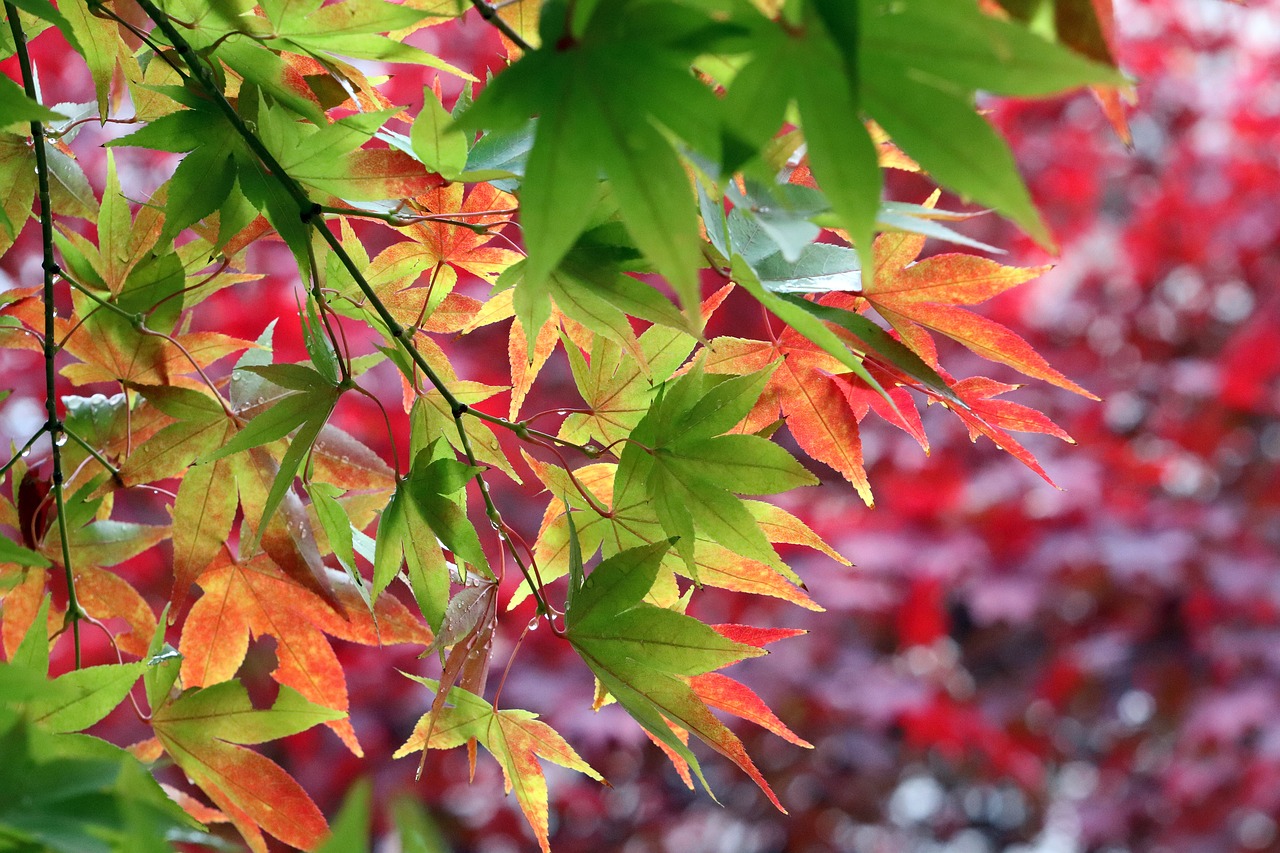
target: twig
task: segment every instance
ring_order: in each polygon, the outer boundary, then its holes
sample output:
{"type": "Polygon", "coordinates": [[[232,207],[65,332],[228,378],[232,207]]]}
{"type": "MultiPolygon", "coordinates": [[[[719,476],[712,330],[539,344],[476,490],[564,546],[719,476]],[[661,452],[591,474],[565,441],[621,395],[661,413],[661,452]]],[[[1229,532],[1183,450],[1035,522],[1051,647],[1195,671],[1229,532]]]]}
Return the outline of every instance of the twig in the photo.
{"type": "Polygon", "coordinates": [[[78,444],[104,468],[109,472],[118,485],[124,486],[119,469],[114,466],[107,460],[103,454],[89,444],[81,437],[73,431],[64,427],[64,433],[78,444]]]}
{"type": "Polygon", "coordinates": [[[0,467],[0,482],[2,482],[5,475],[19,460],[26,457],[29,453],[30,449],[46,430],[46,425],[42,425],[26,442],[22,447],[17,450],[9,460],[0,467]]]}
{"type": "MultiPolygon", "coordinates": [[[[80,670],[82,663],[80,621],[86,616],[77,599],[66,524],[62,466],[59,437],[63,430],[63,421],[58,417],[55,360],[58,349],[54,343],[55,329],[54,275],[59,270],[54,255],[53,212],[51,207],[49,173],[43,124],[32,120],[30,127],[36,161],[43,256],[43,274],[45,391],[47,420],[44,428],[51,436],[52,488],[56,505],[57,521],[68,599],[66,618],[70,623],[73,635],[75,668],[80,670]]],[[[25,93],[31,100],[39,103],[26,37],[20,23],[17,7],[6,0],[4,6],[12,34],[25,93]]]]}
{"type": "Polygon", "coordinates": [[[501,17],[496,9],[483,0],[471,0],[471,5],[476,8],[482,18],[497,29],[523,51],[527,52],[533,50],[532,46],[501,17]]]}
{"type": "Polygon", "coordinates": [[[387,213],[326,205],[320,205],[323,213],[376,220],[397,228],[425,222],[435,222],[463,228],[479,234],[487,234],[491,228],[511,224],[507,222],[487,224],[466,222],[465,217],[504,215],[516,213],[515,209],[488,210],[471,212],[465,211],[448,214],[406,214],[391,212],[387,213]]]}

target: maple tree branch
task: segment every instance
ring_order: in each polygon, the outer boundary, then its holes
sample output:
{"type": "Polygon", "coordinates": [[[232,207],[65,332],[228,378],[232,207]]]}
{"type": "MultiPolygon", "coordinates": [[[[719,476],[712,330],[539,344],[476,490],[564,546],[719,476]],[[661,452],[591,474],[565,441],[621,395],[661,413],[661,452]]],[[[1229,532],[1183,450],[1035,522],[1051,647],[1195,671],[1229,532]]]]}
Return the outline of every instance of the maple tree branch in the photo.
{"type": "MultiPolygon", "coordinates": [[[[554,453],[561,462],[561,466],[578,492],[591,508],[595,512],[603,518],[614,518],[614,512],[604,508],[590,492],[584,487],[579,479],[571,469],[563,454],[554,445],[538,442],[542,446],[554,453]]],[[[568,511],[568,504],[565,500],[566,511],[568,511]]]]}
{"type": "MultiPolygon", "coordinates": [[[[30,125],[36,164],[41,233],[43,250],[43,280],[45,389],[47,421],[44,427],[51,437],[51,477],[68,599],[66,620],[70,623],[73,635],[75,668],[80,670],[82,663],[80,620],[86,616],[77,598],[66,525],[61,452],[63,425],[57,410],[55,327],[54,277],[59,269],[54,257],[53,215],[50,197],[49,170],[43,124],[34,119],[30,125]]],[[[15,4],[5,1],[4,8],[9,22],[26,97],[40,104],[26,39],[15,4]]]]}
{"type": "Polygon", "coordinates": [[[135,116],[131,118],[114,118],[95,115],[74,121],[57,131],[46,131],[46,136],[51,138],[60,139],[73,129],[84,124],[92,122],[97,122],[101,125],[109,123],[118,124],[136,124],[143,120],[135,116]]]}
{"type": "MultiPolygon", "coordinates": [[[[443,380],[411,342],[414,330],[401,325],[378,296],[341,241],[324,220],[324,209],[312,200],[300,183],[290,175],[245,122],[217,85],[206,66],[191,46],[174,27],[168,16],[150,0],[137,0],[138,4],[179,54],[186,65],[191,77],[214,103],[252,152],[298,206],[302,223],[316,230],[348,272],[393,337],[437,390],[449,406],[459,436],[460,446],[469,465],[479,466],[463,421],[463,415],[473,410],[454,395],[443,380]]],[[[488,517],[501,537],[510,543],[501,515],[482,476],[476,477],[488,517]]],[[[549,612],[548,606],[527,567],[512,548],[516,563],[533,590],[540,612],[549,612]]],[[[526,428],[504,420],[503,425],[520,433],[526,428]]]]}
{"type": "Polygon", "coordinates": [[[533,50],[532,46],[501,17],[496,9],[484,0],[470,0],[472,5],[484,20],[494,27],[522,50],[527,52],[533,50]]]}
{"type": "Polygon", "coordinates": [[[600,451],[592,444],[581,445],[558,437],[552,434],[529,427],[529,419],[522,421],[513,421],[485,413],[468,405],[465,412],[480,420],[506,428],[516,433],[517,437],[544,446],[555,444],[576,449],[593,458],[600,451]]]}

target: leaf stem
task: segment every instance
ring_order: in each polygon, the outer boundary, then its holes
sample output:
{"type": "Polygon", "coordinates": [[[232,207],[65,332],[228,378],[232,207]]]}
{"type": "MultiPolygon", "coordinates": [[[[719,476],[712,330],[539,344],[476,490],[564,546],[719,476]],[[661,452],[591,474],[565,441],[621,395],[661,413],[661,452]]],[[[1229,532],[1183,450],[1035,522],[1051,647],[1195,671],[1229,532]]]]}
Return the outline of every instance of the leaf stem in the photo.
{"type": "Polygon", "coordinates": [[[116,304],[104,299],[89,288],[67,275],[63,269],[55,264],[55,274],[64,280],[74,289],[88,297],[99,306],[116,314],[132,324],[140,324],[143,320],[142,314],[131,314],[116,304]]]}
{"type": "Polygon", "coordinates": [[[493,210],[469,212],[460,212],[452,214],[404,214],[392,212],[386,213],[326,205],[320,205],[322,213],[352,217],[371,219],[383,222],[393,227],[403,227],[424,222],[436,222],[463,228],[479,234],[487,234],[492,225],[464,221],[463,217],[511,214],[516,210],[493,210]]]}
{"type": "Polygon", "coordinates": [[[22,447],[18,449],[9,460],[0,467],[0,482],[2,482],[5,474],[16,464],[18,460],[24,457],[35,443],[44,433],[46,429],[46,425],[42,425],[26,442],[22,447]]]}
{"type": "Polygon", "coordinates": [[[101,452],[94,448],[75,432],[65,427],[64,425],[63,432],[70,438],[78,444],[104,468],[110,473],[113,479],[118,485],[123,486],[124,484],[121,478],[119,469],[112,465],[101,452]]]}
{"type": "MultiPolygon", "coordinates": [[[[54,254],[53,215],[50,198],[49,171],[43,125],[40,121],[30,121],[30,128],[36,162],[43,256],[43,276],[45,389],[47,421],[44,427],[51,439],[52,488],[56,505],[57,520],[68,599],[66,618],[72,628],[74,648],[75,668],[80,670],[82,663],[80,622],[85,616],[77,597],[68,541],[59,435],[64,429],[57,409],[55,324],[54,277],[59,270],[54,254]]],[[[10,26],[25,93],[33,101],[39,103],[27,42],[15,5],[6,0],[4,7],[10,26]]]]}

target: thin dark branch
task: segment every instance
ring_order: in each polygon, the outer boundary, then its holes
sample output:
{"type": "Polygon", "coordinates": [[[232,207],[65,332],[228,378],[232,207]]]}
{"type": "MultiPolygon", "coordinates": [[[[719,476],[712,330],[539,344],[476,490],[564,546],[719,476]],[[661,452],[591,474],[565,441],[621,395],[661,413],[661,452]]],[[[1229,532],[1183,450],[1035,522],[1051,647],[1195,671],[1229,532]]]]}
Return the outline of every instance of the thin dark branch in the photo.
{"type": "Polygon", "coordinates": [[[0,467],[0,483],[2,483],[4,477],[10,469],[17,463],[19,459],[25,458],[29,455],[30,449],[40,437],[44,434],[46,428],[43,424],[25,443],[22,447],[17,449],[10,459],[0,467]]]}
{"type": "MultiPolygon", "coordinates": [[[[43,279],[45,392],[47,421],[44,428],[51,436],[52,489],[56,506],[56,514],[68,599],[66,619],[70,623],[73,635],[75,668],[80,669],[82,664],[80,622],[86,615],[79,604],[70,554],[66,521],[61,452],[63,423],[58,414],[55,361],[58,349],[55,343],[55,275],[59,270],[54,254],[53,213],[50,198],[49,172],[43,123],[32,120],[30,127],[35,157],[38,183],[39,214],[43,249],[43,279]]],[[[11,2],[5,2],[5,11],[9,22],[21,73],[23,88],[28,98],[39,103],[26,37],[21,25],[17,9],[11,2]]]]}
{"type": "Polygon", "coordinates": [[[497,29],[523,51],[527,52],[533,50],[532,46],[503,19],[495,8],[483,0],[471,0],[471,4],[479,13],[482,18],[497,29]]]}

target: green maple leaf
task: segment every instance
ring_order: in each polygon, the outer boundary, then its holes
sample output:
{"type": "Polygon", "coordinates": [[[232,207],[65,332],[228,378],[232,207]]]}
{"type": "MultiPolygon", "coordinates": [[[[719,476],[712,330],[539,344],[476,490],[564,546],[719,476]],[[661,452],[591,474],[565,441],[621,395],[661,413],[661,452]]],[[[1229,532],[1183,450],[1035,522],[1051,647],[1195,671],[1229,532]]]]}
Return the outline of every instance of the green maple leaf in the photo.
{"type": "Polygon", "coordinates": [[[777,801],[735,735],[716,718],[691,687],[689,680],[743,659],[765,654],[762,649],[730,640],[692,617],[646,603],[643,599],[653,586],[670,543],[663,542],[624,551],[600,563],[585,579],[579,550],[571,539],[571,577],[565,617],[565,635],[607,692],[658,741],[686,762],[707,788],[707,782],[694,755],[672,725],[694,734],[747,772],[777,805],[777,801]]]}
{"type": "Polygon", "coordinates": [[[296,430],[282,459],[256,525],[257,531],[265,528],[290,489],[304,459],[312,447],[336,405],[342,389],[315,370],[304,365],[279,364],[275,365],[249,365],[238,368],[258,375],[292,392],[282,397],[251,420],[225,444],[200,458],[200,463],[206,464],[283,438],[296,430]]]}
{"type": "Polygon", "coordinates": [[[122,702],[145,669],[144,662],[114,664],[89,667],[68,672],[53,680],[46,690],[27,704],[27,716],[44,730],[59,733],[80,731],[103,719],[122,702]]]}
{"type": "Polygon", "coordinates": [[[615,482],[615,504],[620,507],[639,505],[656,519],[668,536],[677,537],[677,550],[696,579],[695,530],[737,554],[781,569],[781,560],[736,493],[756,495],[777,493],[818,481],[785,450],[766,439],[750,435],[724,435],[750,413],[772,370],[722,381],[707,375],[696,365],[692,371],[665,386],[633,431],[621,454],[615,482]]]}
{"type": "Polygon", "coordinates": [[[721,25],[676,3],[587,6],[576,15],[583,25],[570,33],[567,11],[548,7],[543,16],[542,44],[493,81],[461,120],[467,126],[513,131],[536,112],[540,117],[520,192],[524,235],[530,258],[525,277],[528,287],[541,287],[591,224],[595,206],[583,201],[597,197],[598,176],[607,176],[623,223],[641,251],[672,284],[692,322],[698,293],[698,269],[702,266],[696,201],[680,158],[667,132],[704,151],[715,149],[717,104],[709,89],[689,75],[689,64],[702,47],[712,45],[721,25]],[[654,26],[654,14],[661,17],[663,26],[654,26]]]}

